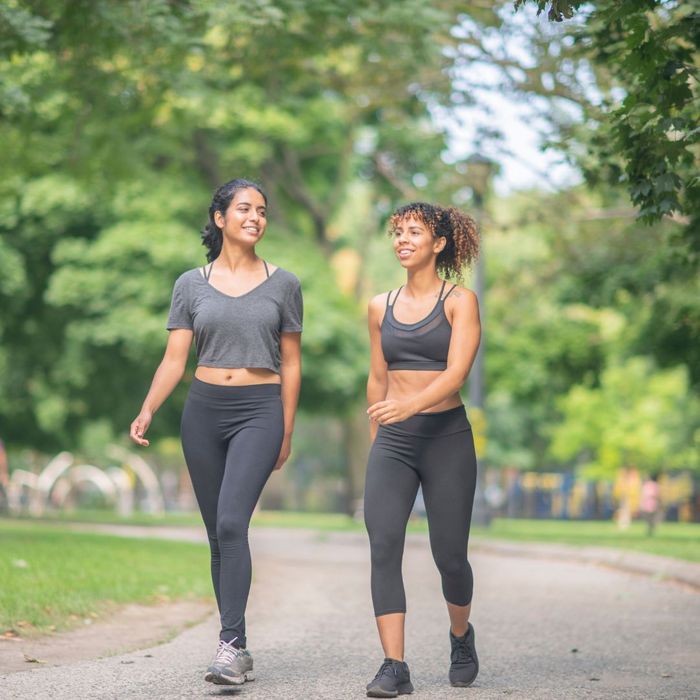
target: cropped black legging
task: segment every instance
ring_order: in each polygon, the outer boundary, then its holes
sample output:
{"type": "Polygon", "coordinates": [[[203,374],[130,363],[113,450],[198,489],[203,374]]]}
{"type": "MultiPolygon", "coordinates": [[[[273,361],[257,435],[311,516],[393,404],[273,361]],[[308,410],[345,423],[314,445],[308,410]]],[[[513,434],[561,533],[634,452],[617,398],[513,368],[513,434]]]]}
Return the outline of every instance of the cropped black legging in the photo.
{"type": "Polygon", "coordinates": [[[371,549],[371,587],[375,616],[407,611],[401,570],[406,526],[420,484],[422,488],[429,527],[431,549],[442,580],[442,591],[447,602],[461,606],[471,603],[473,584],[473,575],[467,556],[468,538],[476,481],[476,460],[471,429],[464,407],[460,407],[436,413],[420,413],[402,422],[380,427],[369,455],[365,488],[364,513],[371,549]]]}
{"type": "Polygon", "coordinates": [[[283,414],[279,384],[261,384],[246,386],[225,386],[206,383],[194,378],[182,414],[181,433],[184,455],[207,532],[211,551],[211,575],[221,619],[220,639],[229,642],[235,639],[238,645],[245,646],[245,612],[251,581],[251,562],[248,541],[249,522],[261,492],[278,458],[284,433],[283,414]]]}

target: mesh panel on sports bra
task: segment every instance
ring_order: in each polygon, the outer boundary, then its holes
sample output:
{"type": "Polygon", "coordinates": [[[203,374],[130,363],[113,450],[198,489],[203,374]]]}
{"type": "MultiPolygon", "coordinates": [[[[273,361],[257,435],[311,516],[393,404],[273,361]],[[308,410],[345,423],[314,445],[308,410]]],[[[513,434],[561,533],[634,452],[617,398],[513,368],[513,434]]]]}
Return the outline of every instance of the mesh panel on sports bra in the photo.
{"type": "MultiPolygon", "coordinates": [[[[390,323],[386,323],[386,331],[390,334],[400,338],[404,338],[422,336],[432,331],[446,321],[441,314],[436,314],[431,320],[416,328],[402,329],[397,327],[390,323]]],[[[409,326],[412,324],[404,324],[409,326]]]]}

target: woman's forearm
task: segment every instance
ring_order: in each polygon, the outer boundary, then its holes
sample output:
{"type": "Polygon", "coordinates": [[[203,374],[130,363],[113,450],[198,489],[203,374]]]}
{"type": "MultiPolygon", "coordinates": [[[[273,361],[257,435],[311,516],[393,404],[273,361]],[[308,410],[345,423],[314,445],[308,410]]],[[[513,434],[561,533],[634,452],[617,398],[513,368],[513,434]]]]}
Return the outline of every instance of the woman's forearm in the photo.
{"type": "Polygon", "coordinates": [[[449,368],[436,377],[427,387],[410,399],[411,409],[413,413],[418,413],[438,404],[461,390],[466,378],[461,371],[450,371],[449,368]]]}
{"type": "Polygon", "coordinates": [[[163,358],[154,375],[151,386],[142,406],[142,411],[147,411],[152,414],[156,412],[172,392],[182,378],[186,364],[178,360],[163,358]]]}
{"type": "MultiPolygon", "coordinates": [[[[376,403],[385,399],[387,393],[388,385],[386,380],[382,381],[376,378],[373,378],[371,374],[368,379],[366,393],[368,406],[371,406],[376,403]]],[[[378,424],[374,421],[370,420],[369,428],[370,430],[370,439],[373,443],[376,436],[378,428],[378,424]]]]}
{"type": "Polygon", "coordinates": [[[301,363],[283,363],[280,369],[281,385],[281,398],[283,407],[284,421],[284,432],[285,436],[291,436],[293,432],[301,384],[301,363]]]}

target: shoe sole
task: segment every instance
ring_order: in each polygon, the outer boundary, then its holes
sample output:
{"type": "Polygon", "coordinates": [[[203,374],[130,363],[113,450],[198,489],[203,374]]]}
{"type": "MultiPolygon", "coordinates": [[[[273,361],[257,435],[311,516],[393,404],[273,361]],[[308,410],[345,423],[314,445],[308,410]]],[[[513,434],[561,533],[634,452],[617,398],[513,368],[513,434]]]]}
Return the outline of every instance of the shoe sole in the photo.
{"type": "Polygon", "coordinates": [[[251,670],[240,675],[234,676],[226,676],[219,673],[207,672],[204,678],[205,681],[213,683],[217,685],[242,685],[246,682],[253,681],[255,680],[255,675],[251,670]]]}
{"type": "Polygon", "coordinates": [[[398,686],[396,691],[385,691],[381,689],[373,689],[367,691],[367,697],[388,698],[394,698],[399,695],[412,694],[414,690],[413,686],[410,682],[398,686]]]}
{"type": "Polygon", "coordinates": [[[456,687],[470,687],[475,681],[478,675],[479,670],[478,661],[476,671],[476,672],[472,678],[468,681],[458,680],[453,681],[451,678],[450,681],[451,686],[456,687]]]}
{"type": "Polygon", "coordinates": [[[456,687],[468,687],[472,685],[476,679],[478,675],[479,671],[478,658],[477,660],[476,671],[472,678],[466,681],[460,680],[455,680],[449,679],[451,686],[456,687]]]}

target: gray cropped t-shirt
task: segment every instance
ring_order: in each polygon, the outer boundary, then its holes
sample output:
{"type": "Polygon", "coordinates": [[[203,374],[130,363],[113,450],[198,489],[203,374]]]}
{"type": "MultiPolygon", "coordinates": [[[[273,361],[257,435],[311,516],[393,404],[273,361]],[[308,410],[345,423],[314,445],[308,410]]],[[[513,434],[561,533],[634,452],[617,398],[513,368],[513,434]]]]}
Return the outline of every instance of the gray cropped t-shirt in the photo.
{"type": "Polygon", "coordinates": [[[205,278],[198,267],[183,273],[175,282],[167,325],[167,330],[188,329],[194,332],[198,366],[222,368],[264,368],[280,373],[280,336],[282,332],[302,332],[303,304],[300,283],[295,275],[278,267],[262,282],[247,293],[234,297],[217,290],[205,278]]]}

